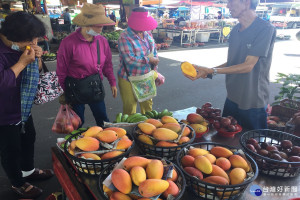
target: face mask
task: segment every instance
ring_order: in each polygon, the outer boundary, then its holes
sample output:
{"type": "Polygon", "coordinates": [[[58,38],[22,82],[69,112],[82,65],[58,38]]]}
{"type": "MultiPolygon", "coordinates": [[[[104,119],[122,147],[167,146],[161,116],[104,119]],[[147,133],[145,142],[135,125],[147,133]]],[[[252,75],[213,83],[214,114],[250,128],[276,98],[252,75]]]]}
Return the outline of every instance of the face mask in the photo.
{"type": "Polygon", "coordinates": [[[11,46],[12,51],[13,50],[20,51],[20,47],[16,44],[13,43],[11,46]]]}
{"type": "Polygon", "coordinates": [[[96,32],[92,29],[88,29],[90,30],[86,31],[86,33],[92,36],[97,36],[101,34],[96,32]]]}

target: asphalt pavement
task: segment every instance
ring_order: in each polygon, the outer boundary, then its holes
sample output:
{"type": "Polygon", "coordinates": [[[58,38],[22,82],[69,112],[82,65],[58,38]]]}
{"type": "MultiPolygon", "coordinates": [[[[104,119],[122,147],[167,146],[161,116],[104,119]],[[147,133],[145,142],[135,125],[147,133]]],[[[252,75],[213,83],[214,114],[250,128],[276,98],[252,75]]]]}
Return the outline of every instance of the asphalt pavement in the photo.
{"type": "MultiPolygon", "coordinates": [[[[160,58],[159,69],[158,71],[165,76],[166,80],[164,84],[157,89],[157,97],[154,98],[154,102],[153,109],[160,111],[166,108],[172,111],[179,110],[195,106],[200,106],[207,102],[211,102],[214,107],[222,108],[226,97],[225,82],[225,75],[216,75],[212,80],[208,79],[204,79],[192,81],[183,76],[180,69],[180,62],[172,59],[160,58]]],[[[56,145],[57,138],[65,136],[51,132],[51,129],[60,105],[57,99],[43,105],[33,106],[32,112],[37,134],[35,153],[35,166],[42,169],[45,168],[52,168],[51,152],[50,148],[56,145]]],[[[105,79],[104,84],[106,92],[105,100],[107,111],[110,121],[114,120],[117,113],[122,112],[122,104],[119,92],[117,98],[113,99],[107,79],[105,79]]],[[[49,180],[41,182],[31,182],[44,190],[43,195],[37,200],[44,200],[53,192],[60,191],[61,189],[60,185],[55,176],[49,180]]],[[[10,184],[3,171],[2,167],[0,167],[0,200],[14,200],[18,198],[10,189],[10,184]]],[[[83,126],[93,126],[96,124],[92,115],[87,105],[85,115],[87,120],[83,126]]],[[[270,103],[273,102],[274,97],[278,92],[279,85],[271,82],[270,87],[271,94],[270,103]]],[[[119,63],[118,54],[114,51],[113,56],[113,61],[114,71],[116,75],[119,63]]],[[[50,70],[56,70],[56,62],[48,62],[46,64],[50,70]]],[[[182,48],[168,50],[173,52],[178,51],[186,51],[182,48]]],[[[197,51],[190,51],[197,58],[197,51]]],[[[217,47],[213,45],[207,48],[217,47]]],[[[215,57],[211,59],[217,59],[215,57]]]]}

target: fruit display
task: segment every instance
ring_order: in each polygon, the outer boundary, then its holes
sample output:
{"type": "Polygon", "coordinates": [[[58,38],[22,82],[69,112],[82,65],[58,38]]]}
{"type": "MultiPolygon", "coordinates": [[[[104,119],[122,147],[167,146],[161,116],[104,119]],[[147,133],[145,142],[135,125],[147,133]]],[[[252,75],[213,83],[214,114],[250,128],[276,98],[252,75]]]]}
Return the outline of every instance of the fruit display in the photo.
{"type": "Polygon", "coordinates": [[[239,149],[225,145],[214,143],[195,143],[197,144],[192,144],[182,149],[177,157],[177,164],[183,172],[185,176],[188,185],[198,197],[209,199],[236,199],[258,175],[258,169],[254,160],[239,149]]]}
{"type": "Polygon", "coordinates": [[[145,154],[163,157],[171,160],[175,159],[176,155],[181,148],[187,145],[193,141],[195,137],[195,133],[193,129],[189,126],[185,124],[178,123],[176,119],[170,116],[162,116],[161,120],[155,119],[148,119],[140,123],[134,128],[133,135],[141,151],[145,154]]]}
{"type": "Polygon", "coordinates": [[[159,112],[155,110],[149,111],[147,111],[144,115],[140,113],[136,113],[129,116],[129,115],[121,113],[118,113],[116,116],[116,118],[113,123],[135,123],[139,122],[144,121],[149,118],[157,119],[161,119],[164,116],[172,116],[172,112],[168,111],[168,109],[165,109],[161,112],[159,112]]]}
{"type": "Polygon", "coordinates": [[[177,166],[169,161],[157,157],[147,156],[133,156],[124,159],[118,164],[109,166],[103,170],[103,171],[100,175],[99,179],[100,187],[99,185],[100,192],[104,199],[118,199],[122,200],[143,199],[155,199],[157,198],[161,200],[172,199],[180,199],[184,192],[186,183],[183,175],[177,166]]]}
{"type": "Polygon", "coordinates": [[[285,122],[286,124],[287,119],[283,120],[285,119],[278,117],[280,116],[268,116],[267,118],[267,122],[268,128],[272,129],[281,130],[283,131],[285,127],[285,122]]]}
{"type": "Polygon", "coordinates": [[[77,169],[81,172],[94,175],[96,174],[100,174],[101,170],[109,164],[117,161],[129,154],[132,149],[134,145],[134,141],[130,134],[127,134],[126,130],[118,127],[111,127],[103,129],[98,126],[94,126],[89,128],[82,128],[71,133],[68,137],[66,141],[63,145],[64,150],[66,154],[73,162],[77,169]]]}
{"type": "Polygon", "coordinates": [[[240,141],[243,147],[254,159],[256,161],[261,173],[275,176],[288,177],[294,177],[300,174],[300,141],[299,137],[284,132],[273,130],[254,130],[244,133],[240,139],[240,141]]]}
{"type": "Polygon", "coordinates": [[[215,108],[213,107],[211,102],[207,102],[200,107],[202,108],[197,108],[196,111],[196,113],[201,115],[202,116],[212,124],[216,121],[214,120],[220,120],[221,118],[221,109],[219,108],[215,108]]]}
{"type": "Polygon", "coordinates": [[[181,122],[185,123],[192,127],[194,129],[197,138],[201,138],[203,135],[209,131],[209,123],[200,115],[196,113],[190,113],[189,115],[188,113],[186,120],[181,120],[181,122]]]}
{"type": "Polygon", "coordinates": [[[43,61],[51,61],[56,60],[56,54],[54,53],[44,53],[42,56],[43,61]]]}

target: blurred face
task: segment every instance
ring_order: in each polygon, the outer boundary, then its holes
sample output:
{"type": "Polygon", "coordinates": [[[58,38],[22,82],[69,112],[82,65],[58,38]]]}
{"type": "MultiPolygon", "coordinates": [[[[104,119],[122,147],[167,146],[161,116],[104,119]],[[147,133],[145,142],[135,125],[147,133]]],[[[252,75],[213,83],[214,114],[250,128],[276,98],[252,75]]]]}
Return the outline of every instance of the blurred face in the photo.
{"type": "Polygon", "coordinates": [[[228,8],[230,12],[232,17],[235,18],[240,18],[242,15],[247,9],[247,5],[246,4],[247,0],[228,0],[227,7],[228,8]]]}
{"type": "Polygon", "coordinates": [[[93,25],[88,27],[93,30],[97,33],[100,34],[102,32],[103,26],[101,25],[93,25]]]}
{"type": "Polygon", "coordinates": [[[21,42],[14,42],[15,45],[16,43],[19,47],[21,51],[25,51],[26,46],[32,46],[37,45],[38,39],[39,38],[35,38],[31,41],[21,42]]]}

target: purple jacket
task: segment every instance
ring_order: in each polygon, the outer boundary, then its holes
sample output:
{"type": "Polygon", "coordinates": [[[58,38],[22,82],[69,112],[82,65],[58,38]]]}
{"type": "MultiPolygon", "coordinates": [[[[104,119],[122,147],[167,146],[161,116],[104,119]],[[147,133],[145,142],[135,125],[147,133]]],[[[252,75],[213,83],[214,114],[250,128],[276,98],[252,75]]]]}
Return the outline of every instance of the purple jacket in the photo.
{"type": "Polygon", "coordinates": [[[16,79],[14,72],[10,69],[13,65],[17,63],[21,55],[21,52],[15,51],[8,47],[4,45],[4,44],[0,38],[0,126],[7,125],[15,124],[21,121],[21,104],[20,89],[22,76],[22,72],[16,79]]]}
{"type": "Polygon", "coordinates": [[[59,80],[59,82],[63,89],[65,89],[65,84],[64,86],[65,78],[68,76],[79,79],[81,79],[98,72],[97,65],[97,44],[96,40],[99,40],[100,48],[100,68],[99,70],[102,81],[103,79],[103,75],[106,76],[111,86],[116,86],[116,81],[113,70],[112,60],[112,56],[109,45],[106,39],[102,36],[96,36],[92,42],[87,42],[80,32],[82,28],[79,28],[63,40],[60,45],[57,56],[57,70],[56,70],[59,80]]]}

